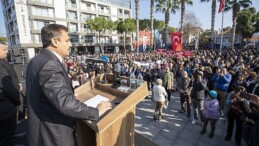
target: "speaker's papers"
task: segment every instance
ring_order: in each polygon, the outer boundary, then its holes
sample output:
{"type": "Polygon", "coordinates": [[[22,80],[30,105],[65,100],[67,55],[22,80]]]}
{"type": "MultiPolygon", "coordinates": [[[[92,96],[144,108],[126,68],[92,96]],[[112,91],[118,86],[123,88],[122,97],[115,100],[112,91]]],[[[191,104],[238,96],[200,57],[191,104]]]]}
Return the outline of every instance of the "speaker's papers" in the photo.
{"type": "Polygon", "coordinates": [[[84,102],[84,104],[86,104],[88,106],[96,108],[98,104],[104,101],[109,101],[109,99],[100,95],[97,95],[92,98],[84,102]]]}

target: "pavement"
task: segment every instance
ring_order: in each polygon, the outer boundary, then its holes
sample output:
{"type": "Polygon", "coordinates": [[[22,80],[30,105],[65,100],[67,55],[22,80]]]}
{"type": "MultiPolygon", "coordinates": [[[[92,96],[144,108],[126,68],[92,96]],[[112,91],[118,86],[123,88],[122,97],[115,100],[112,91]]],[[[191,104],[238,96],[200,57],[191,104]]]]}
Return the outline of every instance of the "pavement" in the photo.
{"type": "MultiPolygon", "coordinates": [[[[195,125],[191,123],[193,116],[189,119],[186,115],[186,113],[179,113],[180,109],[180,103],[179,92],[174,92],[171,97],[171,101],[167,109],[164,109],[163,114],[164,119],[160,121],[154,121],[153,116],[154,114],[155,102],[150,99],[145,99],[137,105],[136,109],[135,128],[135,132],[143,136],[151,141],[156,144],[162,146],[235,146],[235,142],[234,137],[229,141],[224,141],[224,137],[225,137],[227,129],[227,122],[221,118],[217,121],[215,133],[212,139],[208,137],[210,130],[210,123],[207,127],[207,131],[204,135],[200,135],[200,132],[202,129],[201,123],[195,125]]],[[[245,142],[242,139],[242,146],[246,146],[245,142]]]]}

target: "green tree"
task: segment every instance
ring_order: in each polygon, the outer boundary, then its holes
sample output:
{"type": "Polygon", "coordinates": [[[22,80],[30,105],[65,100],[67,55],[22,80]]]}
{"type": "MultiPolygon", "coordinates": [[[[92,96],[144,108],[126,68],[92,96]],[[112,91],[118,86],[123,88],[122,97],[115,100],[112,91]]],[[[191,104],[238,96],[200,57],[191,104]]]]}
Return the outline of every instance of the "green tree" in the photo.
{"type": "Polygon", "coordinates": [[[128,32],[132,32],[136,30],[136,28],[135,21],[132,19],[129,18],[124,20],[118,21],[117,22],[117,29],[118,33],[123,34],[123,39],[124,39],[123,43],[124,47],[124,51],[126,54],[126,48],[125,43],[126,35],[128,32]]]}
{"type": "MultiPolygon", "coordinates": [[[[151,28],[150,21],[149,19],[140,19],[139,22],[139,27],[141,31],[146,30],[151,28]]],[[[165,24],[165,22],[161,20],[158,20],[154,19],[153,24],[153,29],[156,30],[154,29],[164,30],[165,24]]]]}
{"type": "Polygon", "coordinates": [[[246,9],[241,10],[238,14],[237,19],[237,21],[236,32],[240,33],[242,35],[243,39],[248,39],[252,37],[254,32],[255,32],[255,29],[254,24],[256,23],[257,17],[256,9],[253,6],[252,8],[246,9]]]}
{"type": "Polygon", "coordinates": [[[164,30],[165,26],[165,22],[161,20],[158,20],[154,19],[154,30],[158,29],[159,30],[161,31],[164,30]]]}
{"type": "Polygon", "coordinates": [[[176,13],[176,10],[180,9],[179,8],[179,1],[177,0],[157,0],[158,4],[156,6],[156,11],[160,11],[165,14],[165,35],[166,37],[165,41],[165,45],[166,43],[167,45],[168,35],[169,37],[168,32],[170,17],[170,13],[176,13]]]}
{"type": "Polygon", "coordinates": [[[254,26],[255,30],[255,32],[259,32],[259,12],[257,12],[257,14],[254,26]]]}
{"type": "Polygon", "coordinates": [[[200,34],[199,39],[199,47],[201,48],[205,48],[205,45],[209,43],[209,37],[211,33],[210,31],[212,30],[205,30],[204,32],[200,34]]]}
{"type": "Polygon", "coordinates": [[[233,21],[232,28],[233,32],[232,37],[232,39],[231,46],[233,50],[234,48],[235,39],[237,19],[238,12],[239,12],[241,8],[247,8],[251,6],[249,5],[253,5],[252,4],[251,0],[227,0],[225,1],[226,3],[224,11],[228,11],[232,9],[232,23],[233,21]]]}
{"type": "MultiPolygon", "coordinates": [[[[211,7],[211,32],[210,30],[211,34],[211,47],[213,50],[214,44],[212,43],[214,43],[213,39],[214,41],[214,31],[215,21],[216,7],[216,0],[211,0],[212,4],[211,7]]],[[[201,2],[209,2],[210,0],[201,0],[201,2]]]]}
{"type": "Polygon", "coordinates": [[[7,42],[7,38],[5,37],[0,36],[0,42],[7,42]]]}
{"type": "Polygon", "coordinates": [[[180,30],[182,34],[182,37],[184,32],[183,29],[183,22],[184,24],[183,20],[184,22],[185,8],[185,4],[192,5],[193,4],[192,0],[181,0],[181,15],[180,26],[180,30]]]}
{"type": "Polygon", "coordinates": [[[100,42],[101,34],[101,33],[105,32],[107,30],[115,30],[116,28],[116,23],[113,22],[113,21],[105,19],[106,18],[101,17],[97,17],[93,19],[90,19],[86,20],[86,25],[88,29],[92,32],[98,33],[98,41],[99,45],[101,48],[101,52],[104,53],[104,51],[101,45],[101,40],[100,42]]]}
{"type": "Polygon", "coordinates": [[[174,27],[169,26],[169,32],[176,32],[176,28],[174,27]]]}

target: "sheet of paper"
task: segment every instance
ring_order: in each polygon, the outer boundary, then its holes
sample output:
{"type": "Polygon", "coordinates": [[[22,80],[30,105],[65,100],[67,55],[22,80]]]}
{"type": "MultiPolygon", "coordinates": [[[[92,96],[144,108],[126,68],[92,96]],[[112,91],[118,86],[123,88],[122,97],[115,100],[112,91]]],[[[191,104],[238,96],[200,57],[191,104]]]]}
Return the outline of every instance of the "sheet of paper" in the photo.
{"type": "Polygon", "coordinates": [[[130,87],[125,87],[119,86],[121,87],[117,88],[118,90],[127,92],[129,89],[130,91],[130,87]]]}
{"type": "Polygon", "coordinates": [[[100,95],[97,95],[92,98],[84,102],[84,104],[86,104],[88,106],[96,108],[98,104],[104,101],[109,101],[109,99],[105,97],[100,95]]]}

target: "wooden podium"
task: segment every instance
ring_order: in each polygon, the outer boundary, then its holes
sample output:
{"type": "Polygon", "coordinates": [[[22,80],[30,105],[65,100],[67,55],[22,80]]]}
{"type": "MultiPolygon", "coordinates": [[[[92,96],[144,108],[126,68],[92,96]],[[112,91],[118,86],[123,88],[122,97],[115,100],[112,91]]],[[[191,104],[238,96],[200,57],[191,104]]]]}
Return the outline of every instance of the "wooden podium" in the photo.
{"type": "MultiPolygon", "coordinates": [[[[104,76],[103,74],[93,80],[86,83],[75,90],[75,95],[79,100],[83,102],[95,96],[96,95],[100,95],[110,99],[113,106],[113,108],[100,117],[97,121],[77,120],[76,128],[79,146],[134,146],[134,136],[135,114],[135,106],[143,99],[148,95],[147,83],[145,82],[139,87],[136,90],[124,92],[111,87],[115,80],[111,74],[106,75],[108,82],[107,84],[102,84],[101,82],[104,76]],[[114,103],[120,103],[115,105],[114,103]]],[[[129,85],[129,78],[122,78],[128,80],[128,87],[129,85]]]]}

